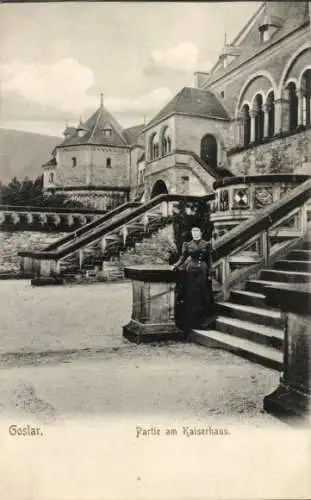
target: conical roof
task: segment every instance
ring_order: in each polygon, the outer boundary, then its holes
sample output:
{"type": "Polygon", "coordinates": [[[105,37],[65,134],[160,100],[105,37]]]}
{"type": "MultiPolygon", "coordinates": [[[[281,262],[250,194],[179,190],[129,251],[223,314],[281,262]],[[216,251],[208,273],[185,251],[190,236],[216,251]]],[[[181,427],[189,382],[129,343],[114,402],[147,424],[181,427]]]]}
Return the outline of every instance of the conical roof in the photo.
{"type": "Polygon", "coordinates": [[[84,123],[78,126],[75,133],[65,139],[58,147],[78,145],[87,145],[89,144],[107,146],[127,146],[128,142],[125,134],[121,126],[102,104],[93,115],[84,123]],[[110,133],[106,135],[103,131],[108,128],[110,129],[110,133]],[[82,130],[86,133],[81,137],[78,132],[82,130]]]}

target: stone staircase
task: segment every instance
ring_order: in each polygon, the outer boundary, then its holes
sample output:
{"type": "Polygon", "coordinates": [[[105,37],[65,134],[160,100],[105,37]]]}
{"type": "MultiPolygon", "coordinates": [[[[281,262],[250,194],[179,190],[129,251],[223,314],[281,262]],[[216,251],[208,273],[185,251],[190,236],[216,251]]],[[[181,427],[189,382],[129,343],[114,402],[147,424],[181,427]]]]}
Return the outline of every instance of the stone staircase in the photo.
{"type": "Polygon", "coordinates": [[[286,283],[311,283],[311,235],[309,234],[307,240],[302,243],[302,247],[296,250],[291,250],[285,258],[276,262],[272,269],[264,269],[260,271],[257,279],[251,279],[246,282],[244,290],[231,289],[228,301],[217,301],[217,318],[213,329],[207,330],[193,330],[191,334],[191,341],[210,347],[222,348],[253,361],[277,370],[282,370],[283,362],[283,349],[284,339],[283,322],[280,310],[266,304],[264,290],[265,286],[277,284],[280,288],[286,283]]]}

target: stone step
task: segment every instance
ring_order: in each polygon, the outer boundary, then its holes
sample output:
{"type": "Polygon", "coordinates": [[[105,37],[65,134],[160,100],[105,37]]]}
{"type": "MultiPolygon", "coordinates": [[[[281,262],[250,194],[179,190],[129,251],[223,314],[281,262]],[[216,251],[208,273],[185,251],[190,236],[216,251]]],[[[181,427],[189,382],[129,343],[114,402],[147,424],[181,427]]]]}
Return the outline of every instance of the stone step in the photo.
{"type": "Polygon", "coordinates": [[[190,335],[190,340],[210,348],[222,348],[242,357],[270,368],[281,371],[283,367],[283,355],[280,350],[242,338],[214,330],[193,330],[190,335]]]}
{"type": "Polygon", "coordinates": [[[302,283],[311,281],[311,273],[304,272],[286,271],[276,270],[272,269],[266,270],[267,269],[260,271],[260,279],[264,280],[281,282],[290,283],[302,283]]]}
{"type": "Polygon", "coordinates": [[[296,260],[292,259],[290,260],[281,260],[276,262],[274,266],[275,269],[280,270],[286,271],[286,270],[290,271],[303,272],[311,273],[311,262],[306,260],[296,260]]]}
{"type": "Polygon", "coordinates": [[[229,300],[234,303],[243,305],[243,304],[256,307],[257,308],[272,309],[272,307],[266,304],[265,295],[261,293],[258,293],[246,290],[232,290],[230,294],[229,300]]]}
{"type": "Polygon", "coordinates": [[[257,324],[261,325],[270,326],[274,328],[282,329],[283,323],[280,311],[251,306],[243,304],[239,304],[231,302],[217,302],[217,311],[223,316],[243,320],[257,324]]]}
{"type": "Polygon", "coordinates": [[[288,260],[309,261],[311,261],[311,250],[294,250],[289,253],[287,257],[288,260]]]}
{"type": "Polygon", "coordinates": [[[240,337],[260,344],[264,344],[277,349],[282,349],[284,341],[284,334],[282,329],[254,323],[253,322],[224,316],[218,316],[216,320],[216,329],[224,333],[230,334],[235,337],[240,337]]]}
{"type": "Polygon", "coordinates": [[[281,287],[285,285],[285,283],[283,282],[272,281],[264,280],[254,280],[248,280],[245,287],[246,291],[254,292],[260,294],[264,294],[264,287],[267,286],[274,286],[281,287]]]}

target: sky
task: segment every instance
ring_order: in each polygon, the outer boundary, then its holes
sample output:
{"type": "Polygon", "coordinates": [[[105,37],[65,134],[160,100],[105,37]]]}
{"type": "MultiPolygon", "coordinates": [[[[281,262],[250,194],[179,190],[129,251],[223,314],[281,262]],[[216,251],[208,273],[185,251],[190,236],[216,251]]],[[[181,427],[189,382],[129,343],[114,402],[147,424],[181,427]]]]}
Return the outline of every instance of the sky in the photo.
{"type": "Polygon", "coordinates": [[[83,122],[99,107],[99,94],[103,93],[105,106],[125,128],[148,121],[183,87],[194,85],[194,71],[208,71],[216,61],[224,42],[225,32],[230,43],[257,9],[260,2],[105,2],[64,2],[50,3],[0,4],[0,127],[27,131],[57,136],[61,136],[66,124],[75,126],[81,118],[83,122]]]}

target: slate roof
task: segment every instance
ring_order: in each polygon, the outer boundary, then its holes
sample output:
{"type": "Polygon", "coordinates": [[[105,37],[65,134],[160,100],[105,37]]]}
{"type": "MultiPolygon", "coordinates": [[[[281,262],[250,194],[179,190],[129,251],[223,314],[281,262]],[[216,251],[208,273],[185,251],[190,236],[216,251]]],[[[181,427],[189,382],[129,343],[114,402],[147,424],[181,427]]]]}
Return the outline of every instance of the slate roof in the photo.
{"type": "Polygon", "coordinates": [[[308,21],[309,17],[308,8],[308,2],[304,1],[296,2],[288,2],[287,12],[287,16],[280,27],[268,41],[260,43],[259,27],[263,22],[266,16],[266,6],[261,5],[253,17],[248,24],[254,21],[253,25],[243,38],[242,32],[247,28],[247,24],[232,42],[233,46],[239,47],[240,51],[240,55],[233,60],[226,68],[221,67],[218,61],[211,70],[211,74],[206,82],[208,86],[215,80],[227,74],[244,62],[254,57],[261,51],[285,36],[288,35],[308,21]],[[241,36],[241,42],[238,41],[241,36]]]}
{"type": "Polygon", "coordinates": [[[123,130],[129,144],[132,145],[139,145],[144,146],[144,141],[142,133],[144,126],[143,124],[135,126],[134,126],[123,130]]]}
{"type": "Polygon", "coordinates": [[[208,118],[219,118],[228,120],[229,116],[223,105],[211,91],[188,87],[184,87],[163,109],[147,124],[146,128],[150,128],[154,124],[162,120],[172,114],[185,114],[191,116],[202,116],[208,118]]]}
{"type": "Polygon", "coordinates": [[[66,138],[64,140],[58,147],[72,146],[77,145],[86,145],[90,144],[94,145],[111,146],[127,146],[129,145],[127,137],[121,126],[113,116],[108,111],[104,106],[102,106],[82,125],[86,132],[82,137],[79,136],[77,128],[73,134],[66,138]],[[107,137],[102,133],[105,126],[111,126],[111,136],[107,137]]]}

